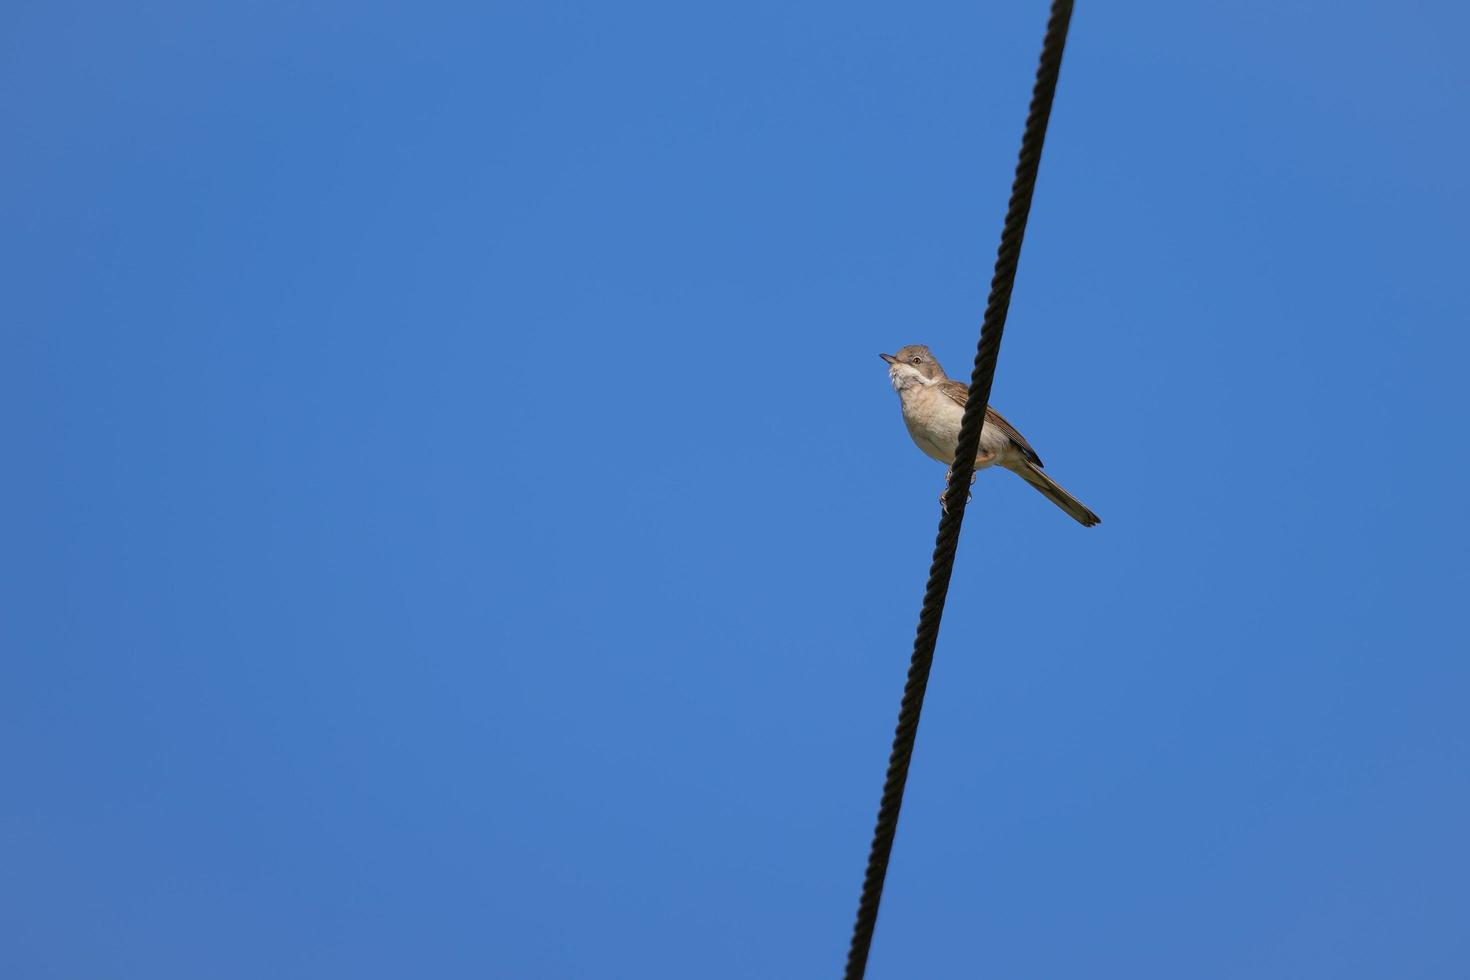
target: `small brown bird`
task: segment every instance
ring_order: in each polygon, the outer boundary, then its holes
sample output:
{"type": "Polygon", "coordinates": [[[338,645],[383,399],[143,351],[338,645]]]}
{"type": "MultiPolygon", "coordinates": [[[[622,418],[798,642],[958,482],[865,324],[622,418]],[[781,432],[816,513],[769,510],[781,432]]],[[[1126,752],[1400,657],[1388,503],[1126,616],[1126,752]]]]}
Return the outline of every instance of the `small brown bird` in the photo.
{"type": "MultiPolygon", "coordinates": [[[[953,463],[960,425],[969,392],[965,383],[949,379],[926,345],[908,345],[893,354],[879,354],[889,365],[889,377],[900,398],[904,421],[915,444],[929,456],[948,465],[953,463]]],[[[1043,463],[1026,439],[992,407],[987,406],[975,465],[977,471],[996,464],[1018,475],[1085,527],[1100,524],[1100,518],[1042,471],[1043,463]]]]}

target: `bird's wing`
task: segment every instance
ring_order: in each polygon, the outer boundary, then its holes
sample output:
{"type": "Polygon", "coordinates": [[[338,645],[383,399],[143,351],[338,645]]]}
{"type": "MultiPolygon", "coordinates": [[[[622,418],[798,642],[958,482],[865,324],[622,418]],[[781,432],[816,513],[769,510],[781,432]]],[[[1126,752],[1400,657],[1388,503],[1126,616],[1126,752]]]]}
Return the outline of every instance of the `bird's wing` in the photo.
{"type": "MultiPolygon", "coordinates": [[[[1040,468],[1044,465],[1025,437],[998,412],[993,407],[987,406],[985,422],[986,426],[995,428],[1006,436],[1008,440],[1020,450],[1027,460],[1040,468]]],[[[966,405],[968,398],[968,387],[960,381],[948,379],[939,383],[940,390],[952,400],[962,407],[966,405]]]]}

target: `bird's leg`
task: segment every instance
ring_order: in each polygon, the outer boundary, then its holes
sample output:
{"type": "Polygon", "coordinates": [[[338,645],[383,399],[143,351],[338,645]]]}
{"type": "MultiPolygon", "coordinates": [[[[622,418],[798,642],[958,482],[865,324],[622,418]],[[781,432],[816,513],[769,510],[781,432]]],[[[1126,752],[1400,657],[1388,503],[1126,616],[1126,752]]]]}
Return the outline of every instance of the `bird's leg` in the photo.
{"type": "MultiPolygon", "coordinates": [[[[952,477],[952,467],[946,472],[945,484],[945,488],[939,496],[942,512],[946,514],[948,513],[947,505],[945,500],[949,484],[952,477]]],[[[977,463],[988,463],[994,459],[994,454],[987,453],[977,458],[977,463]]],[[[978,475],[976,472],[972,472],[970,479],[970,484],[973,485],[978,475]]],[[[967,493],[966,501],[969,502],[973,497],[972,493],[967,493]]]]}

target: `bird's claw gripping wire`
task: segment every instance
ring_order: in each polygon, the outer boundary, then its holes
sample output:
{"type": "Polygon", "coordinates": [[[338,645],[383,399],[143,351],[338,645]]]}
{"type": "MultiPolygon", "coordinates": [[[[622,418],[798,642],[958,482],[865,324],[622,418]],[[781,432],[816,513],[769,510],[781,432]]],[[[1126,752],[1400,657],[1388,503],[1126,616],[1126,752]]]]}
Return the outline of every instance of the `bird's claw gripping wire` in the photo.
{"type": "MultiPolygon", "coordinates": [[[[946,474],[946,487],[939,496],[939,501],[941,505],[941,509],[944,514],[949,514],[946,499],[949,483],[952,476],[952,467],[946,474]]],[[[971,473],[970,484],[973,485],[979,473],[971,473]]],[[[966,500],[967,503],[973,499],[973,493],[967,493],[966,500]]]]}

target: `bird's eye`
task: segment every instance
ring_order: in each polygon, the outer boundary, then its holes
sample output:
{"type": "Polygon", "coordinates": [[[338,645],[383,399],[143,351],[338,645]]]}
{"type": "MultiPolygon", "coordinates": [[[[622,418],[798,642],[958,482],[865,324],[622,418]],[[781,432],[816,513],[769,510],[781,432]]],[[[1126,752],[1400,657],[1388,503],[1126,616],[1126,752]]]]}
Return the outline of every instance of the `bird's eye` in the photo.
{"type": "Polygon", "coordinates": [[[922,363],[922,357],[916,355],[911,358],[912,363],[917,364],[922,363]]]}

